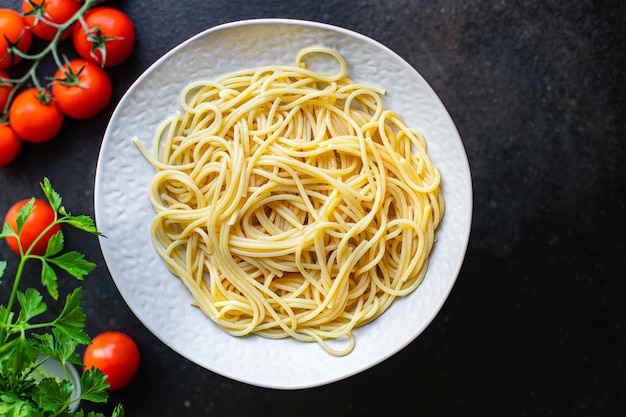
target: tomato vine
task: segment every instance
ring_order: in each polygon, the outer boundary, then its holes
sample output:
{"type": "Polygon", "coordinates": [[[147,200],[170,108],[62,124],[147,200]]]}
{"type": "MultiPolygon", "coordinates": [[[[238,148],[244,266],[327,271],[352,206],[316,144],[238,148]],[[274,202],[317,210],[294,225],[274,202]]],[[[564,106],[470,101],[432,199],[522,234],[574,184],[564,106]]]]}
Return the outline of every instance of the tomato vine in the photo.
{"type": "Polygon", "coordinates": [[[37,75],[37,69],[44,58],[51,55],[58,67],[62,67],[63,63],[58,54],[58,46],[62,33],[67,29],[72,26],[91,8],[97,3],[97,0],[86,0],[80,9],[65,23],[59,24],[49,21],[44,17],[40,18],[43,22],[57,29],[57,33],[43,49],[37,53],[32,55],[24,52],[14,43],[9,44],[7,54],[12,57],[15,56],[32,62],[30,68],[19,78],[4,80],[3,83],[9,83],[12,87],[9,96],[2,113],[2,122],[7,122],[9,109],[12,99],[19,90],[27,81],[31,80],[36,88],[43,89],[41,84],[37,75]]]}
{"type": "MultiPolygon", "coordinates": [[[[110,6],[100,6],[100,0],[23,0],[21,12],[6,8],[0,8],[0,70],[0,97],[0,124],[13,130],[21,140],[36,143],[48,141],[58,135],[59,129],[43,132],[48,126],[34,123],[32,111],[14,111],[18,98],[25,90],[36,89],[40,106],[34,109],[57,114],[54,123],[56,129],[65,117],[80,119],[93,117],[103,111],[111,100],[110,78],[103,68],[119,64],[128,59],[134,46],[135,38],[134,26],[126,14],[110,6]],[[59,44],[67,39],[73,45],[78,58],[71,60],[59,53],[59,44]],[[47,76],[45,83],[41,77],[41,65],[45,60],[51,60],[56,68],[54,76],[47,76]],[[43,45],[35,52],[30,52],[31,39],[35,37],[43,41],[43,45]],[[97,98],[90,90],[97,89],[103,93],[97,98]],[[93,65],[103,70],[86,69],[93,65]],[[85,111],[77,112],[76,108],[85,108],[85,111]]],[[[16,148],[14,141],[9,142],[8,135],[1,135],[0,140],[0,153],[8,154],[10,148],[13,155],[16,148]]],[[[0,160],[0,167],[12,162],[17,156],[8,161],[0,160]]]]}

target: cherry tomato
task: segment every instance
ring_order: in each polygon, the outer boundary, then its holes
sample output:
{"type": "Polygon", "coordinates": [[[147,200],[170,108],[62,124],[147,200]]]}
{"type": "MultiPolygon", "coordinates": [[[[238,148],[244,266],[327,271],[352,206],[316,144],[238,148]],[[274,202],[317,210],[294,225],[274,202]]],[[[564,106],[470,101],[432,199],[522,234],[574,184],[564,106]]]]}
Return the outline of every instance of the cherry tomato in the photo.
{"type": "Polygon", "coordinates": [[[40,92],[37,88],[30,88],[23,91],[16,96],[10,106],[9,113],[9,121],[16,134],[25,141],[35,143],[39,143],[47,141],[56,136],[62,127],[64,116],[60,109],[52,99],[50,93],[47,91],[40,92]]]}
{"type": "Polygon", "coordinates": [[[125,61],[131,55],[135,42],[135,30],[132,22],[128,16],[120,10],[106,6],[98,6],[88,11],[83,17],[89,32],[81,25],[76,25],[73,36],[74,47],[79,55],[84,59],[98,64],[105,67],[115,66],[125,61]]]}
{"type": "Polygon", "coordinates": [[[22,142],[10,126],[6,125],[0,123],[0,167],[6,166],[14,160],[16,159],[22,147],[22,142]]]}
{"type": "Polygon", "coordinates": [[[23,52],[27,52],[32,42],[32,34],[26,27],[24,19],[21,14],[14,10],[6,8],[0,8],[0,68],[7,68],[20,61],[21,57],[12,52],[11,45],[16,45],[19,50],[23,52]]]}
{"type": "MultiPolygon", "coordinates": [[[[24,21],[34,35],[42,39],[51,41],[56,35],[59,29],[46,23],[42,18],[52,23],[59,25],[63,25],[79,11],[81,5],[78,0],[24,0],[22,4],[22,12],[24,16],[24,21]]],[[[67,30],[63,32],[60,38],[65,39],[69,38],[72,34],[74,25],[71,25],[67,30]]]]}
{"type": "Polygon", "coordinates": [[[6,81],[10,77],[4,72],[0,70],[0,114],[2,114],[5,108],[11,92],[13,88],[12,84],[6,81]]]}
{"type": "Polygon", "coordinates": [[[112,85],[109,77],[105,70],[93,63],[79,59],[71,61],[56,72],[52,86],[52,91],[58,106],[65,115],[78,119],[85,119],[93,117],[105,109],[112,97],[112,85]]]}
{"type": "Polygon", "coordinates": [[[140,355],[138,347],[132,339],[127,335],[123,333],[112,331],[102,333],[94,338],[91,344],[86,348],[83,360],[85,369],[89,369],[92,367],[99,369],[107,376],[106,381],[110,386],[107,390],[112,391],[120,389],[124,387],[132,380],[138,369],[140,360],[140,355]]]}
{"type": "MultiPolygon", "coordinates": [[[[20,240],[23,251],[26,252],[43,231],[55,221],[55,213],[51,206],[46,202],[36,198],[30,215],[26,220],[20,234],[20,240]]],[[[32,254],[39,255],[45,254],[49,239],[62,229],[59,224],[54,224],[34,246],[31,251],[32,254]]],[[[30,199],[25,199],[16,203],[10,208],[5,217],[4,222],[10,224],[14,231],[17,231],[17,225],[16,220],[20,209],[30,201],[30,199]]],[[[20,254],[17,238],[9,236],[5,240],[13,252],[20,254]]]]}

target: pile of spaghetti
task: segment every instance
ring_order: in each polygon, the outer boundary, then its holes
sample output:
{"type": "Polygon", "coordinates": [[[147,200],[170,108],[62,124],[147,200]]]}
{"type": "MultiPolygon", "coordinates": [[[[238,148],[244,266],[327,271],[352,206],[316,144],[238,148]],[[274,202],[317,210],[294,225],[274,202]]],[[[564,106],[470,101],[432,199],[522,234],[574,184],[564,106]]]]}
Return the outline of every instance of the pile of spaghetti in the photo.
{"type": "Polygon", "coordinates": [[[195,304],[228,334],[239,336],[254,334],[270,338],[292,337],[304,341],[316,341],[332,355],[347,355],[354,347],[353,329],[372,321],[386,310],[396,298],[411,293],[421,284],[444,210],[439,171],[429,159],[422,134],[406,126],[399,115],[383,108],[383,90],[349,80],[345,59],[333,49],[311,48],[300,51],[294,66],[268,66],[236,72],[215,81],[198,81],[187,86],[181,95],[182,110],[167,120],[157,132],[152,155],[138,145],[156,169],[149,194],[156,211],[152,226],[153,243],[170,270],[181,279],[193,295],[195,304]],[[307,69],[306,56],[322,53],[335,58],[340,66],[336,75],[307,69]],[[347,340],[341,348],[331,347],[330,339],[347,340]]]}

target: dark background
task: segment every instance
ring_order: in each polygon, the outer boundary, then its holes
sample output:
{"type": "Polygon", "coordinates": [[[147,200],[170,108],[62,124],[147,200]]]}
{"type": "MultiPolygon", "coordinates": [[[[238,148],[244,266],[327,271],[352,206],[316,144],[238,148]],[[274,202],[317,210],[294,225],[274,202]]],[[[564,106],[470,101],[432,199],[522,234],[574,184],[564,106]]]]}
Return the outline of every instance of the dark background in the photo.
{"type": "MultiPolygon", "coordinates": [[[[466,259],[450,298],[432,324],[412,344],[380,365],[348,379],[315,389],[282,391],[259,388],[227,379],[186,361],[149,333],[127,308],[108,273],[95,237],[66,230],[67,246],[82,251],[99,266],[84,283],[84,304],[90,336],[110,329],[127,332],[137,341],[143,356],[137,377],[126,389],[113,393],[107,405],[82,404],[86,408],[109,412],[116,403],[124,403],[128,416],[349,416],[372,415],[409,416],[617,416],[626,414],[626,145],[626,3],[620,0],[436,1],[365,0],[353,1],[147,1],[107,1],[126,12],[136,24],[137,44],[130,61],[108,70],[114,85],[114,100],[103,114],[89,121],[67,120],[59,137],[45,144],[25,146],[15,163],[0,169],[0,212],[4,213],[16,200],[41,195],[38,183],[47,175],[71,212],[93,215],[93,186],[99,147],[109,116],[126,89],[156,59],[187,38],[216,24],[255,17],[287,17],[325,22],[360,32],[390,47],[414,66],[434,88],[453,117],[468,153],[474,188],[473,226],[466,259]]],[[[7,277],[13,273],[17,257],[0,242],[0,258],[10,261],[7,277]]],[[[64,278],[60,291],[68,292],[77,283],[64,278]]],[[[2,7],[18,8],[21,2],[2,0],[2,7]]],[[[4,300],[8,286],[6,281],[0,288],[4,300]]]]}

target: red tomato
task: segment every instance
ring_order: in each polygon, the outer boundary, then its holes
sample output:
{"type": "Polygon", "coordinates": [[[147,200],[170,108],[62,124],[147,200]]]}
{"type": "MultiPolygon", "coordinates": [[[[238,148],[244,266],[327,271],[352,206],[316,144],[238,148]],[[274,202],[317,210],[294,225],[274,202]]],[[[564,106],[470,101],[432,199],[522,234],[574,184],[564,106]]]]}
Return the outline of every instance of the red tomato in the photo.
{"type": "Polygon", "coordinates": [[[10,77],[4,72],[0,70],[0,114],[2,114],[5,109],[10,94],[13,88],[12,84],[6,81],[10,77]]]}
{"type": "Polygon", "coordinates": [[[138,347],[130,337],[123,333],[112,331],[102,333],[94,338],[91,344],[86,348],[83,360],[85,369],[89,369],[92,367],[99,369],[107,376],[106,381],[110,386],[107,390],[112,391],[120,389],[124,387],[132,380],[138,369],[140,360],[140,355],[138,347]]]}
{"type": "MultiPolygon", "coordinates": [[[[47,40],[52,40],[58,32],[58,28],[47,24],[42,18],[52,23],[59,25],[63,25],[75,15],[79,10],[82,4],[77,0],[24,0],[22,4],[22,11],[26,25],[29,27],[33,34],[42,39],[47,40]]],[[[68,39],[72,34],[74,24],[61,34],[61,39],[68,39]]]]}
{"type": "MultiPolygon", "coordinates": [[[[32,212],[25,222],[20,234],[20,241],[23,252],[26,252],[47,227],[51,225],[55,219],[55,213],[51,206],[46,202],[39,199],[35,199],[32,212]]],[[[46,251],[49,239],[62,229],[59,224],[54,224],[32,248],[31,253],[37,255],[43,255],[46,251]]],[[[16,203],[10,208],[5,217],[4,222],[10,224],[15,232],[17,230],[17,225],[16,220],[20,209],[30,201],[30,199],[25,199],[16,203]]],[[[15,253],[20,254],[17,238],[8,236],[5,240],[9,246],[15,253]]]]}
{"type": "Polygon", "coordinates": [[[73,44],[77,52],[82,58],[106,67],[115,66],[125,61],[131,55],[135,42],[135,30],[132,22],[128,16],[120,10],[106,6],[98,6],[85,13],[84,18],[88,31],[81,25],[76,25],[73,36],[73,44]]]}
{"type": "Polygon", "coordinates": [[[47,141],[56,136],[62,127],[64,116],[60,109],[52,99],[48,91],[41,92],[36,88],[31,88],[25,90],[18,94],[10,105],[9,114],[9,121],[15,132],[19,137],[28,142],[39,143],[47,141]]]}
{"type": "Polygon", "coordinates": [[[78,59],[72,61],[65,65],[56,72],[52,86],[52,91],[58,106],[65,115],[78,119],[85,119],[93,117],[105,109],[112,97],[112,85],[109,77],[105,70],[93,63],[78,59]]]}
{"type": "Polygon", "coordinates": [[[10,126],[6,125],[0,123],[0,167],[5,166],[14,161],[20,152],[22,146],[22,142],[10,126]]]}
{"type": "Polygon", "coordinates": [[[14,10],[6,8],[0,8],[0,68],[7,68],[18,62],[21,58],[11,51],[10,47],[15,44],[20,51],[27,52],[32,42],[32,33],[26,28],[24,20],[21,14],[14,10]]]}

